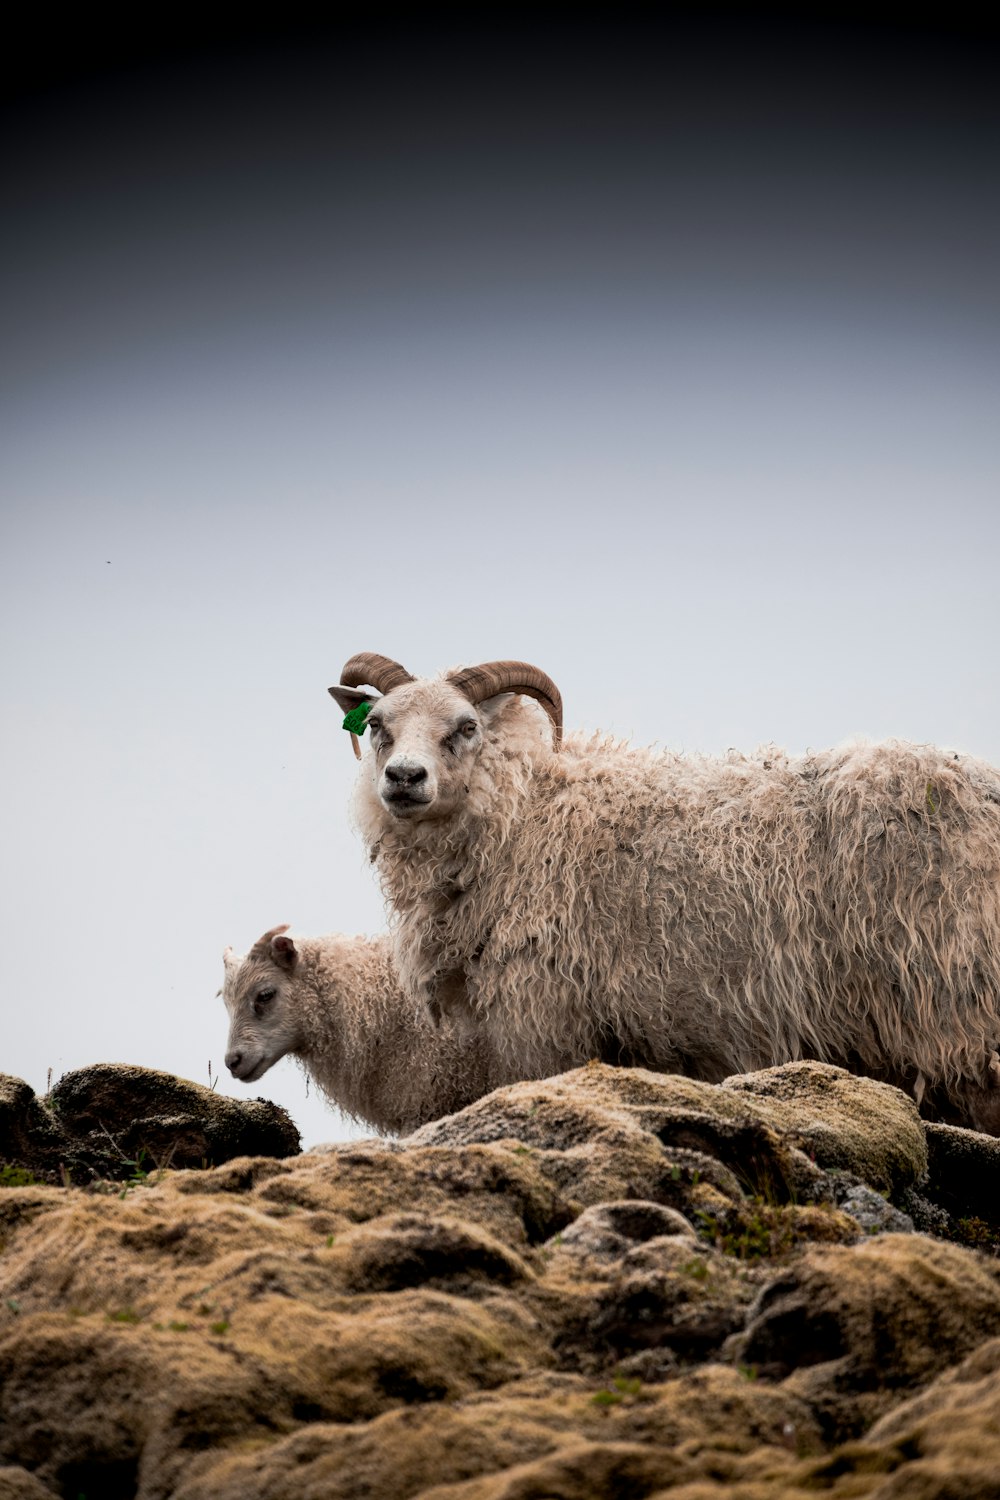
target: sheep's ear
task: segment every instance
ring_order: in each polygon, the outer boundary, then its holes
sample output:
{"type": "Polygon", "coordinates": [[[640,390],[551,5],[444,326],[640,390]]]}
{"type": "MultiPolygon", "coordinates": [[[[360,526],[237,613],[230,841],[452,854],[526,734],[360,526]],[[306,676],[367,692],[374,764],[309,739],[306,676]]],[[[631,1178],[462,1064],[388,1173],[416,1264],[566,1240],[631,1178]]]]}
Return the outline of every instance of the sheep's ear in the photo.
{"type": "Polygon", "coordinates": [[[364,689],[335,685],[327,689],[346,715],[364,702],[373,703],[381,696],[372,689],[364,689]]]}
{"type": "Polygon", "coordinates": [[[224,965],[227,970],[235,966],[238,961],[231,944],[224,949],[223,958],[224,965]]]}
{"type": "Polygon", "coordinates": [[[477,705],[477,710],[484,728],[489,728],[506,706],[512,701],[514,694],[505,692],[486,699],[477,705]]]}
{"type": "Polygon", "coordinates": [[[272,958],[277,965],[291,973],[294,969],[298,956],[293,938],[277,933],[271,940],[270,946],[272,958]]]}

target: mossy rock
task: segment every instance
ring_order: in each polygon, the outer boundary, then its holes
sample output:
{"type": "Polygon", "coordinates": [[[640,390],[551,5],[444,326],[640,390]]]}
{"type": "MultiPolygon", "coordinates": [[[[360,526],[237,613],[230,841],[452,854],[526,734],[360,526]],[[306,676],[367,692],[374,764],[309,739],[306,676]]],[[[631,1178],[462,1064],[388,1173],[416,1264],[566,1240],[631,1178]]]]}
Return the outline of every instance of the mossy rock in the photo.
{"type": "Polygon", "coordinates": [[[5,1185],[18,1185],[14,1179],[17,1171],[34,1176],[44,1176],[58,1169],[58,1162],[69,1153],[69,1140],[60,1123],[36,1096],[32,1088],[24,1081],[11,1075],[0,1074],[0,1162],[10,1168],[5,1185]]]}
{"type": "Polygon", "coordinates": [[[160,1071],[119,1064],[101,1064],[64,1074],[46,1099],[39,1099],[25,1081],[0,1074],[0,1164],[7,1166],[11,1186],[18,1171],[52,1184],[85,1183],[101,1177],[124,1181],[157,1168],[201,1167],[248,1155],[282,1158],[299,1153],[301,1138],[286,1111],[265,1100],[244,1102],[223,1097],[204,1087],[160,1071]]]}
{"type": "Polygon", "coordinates": [[[828,1064],[811,1061],[801,1061],[726,1079],[719,1088],[751,1104],[783,1137],[787,1145],[796,1147],[822,1168],[847,1170],[875,1189],[896,1196],[920,1180],[927,1170],[927,1149],[923,1123],[912,1099],[896,1088],[828,1064]]]}

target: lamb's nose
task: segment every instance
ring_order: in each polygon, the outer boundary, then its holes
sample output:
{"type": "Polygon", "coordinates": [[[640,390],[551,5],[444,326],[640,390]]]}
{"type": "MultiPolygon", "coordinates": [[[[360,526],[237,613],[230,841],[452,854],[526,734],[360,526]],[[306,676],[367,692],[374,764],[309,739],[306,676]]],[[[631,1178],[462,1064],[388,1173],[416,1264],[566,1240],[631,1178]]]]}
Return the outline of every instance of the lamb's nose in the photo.
{"type": "Polygon", "coordinates": [[[242,1062],[243,1054],[239,1051],[231,1051],[225,1055],[225,1064],[234,1075],[242,1062]]]}
{"type": "Polygon", "coordinates": [[[403,762],[395,764],[391,763],[386,767],[385,773],[387,780],[398,786],[412,787],[417,785],[427,778],[427,769],[419,764],[403,762]]]}

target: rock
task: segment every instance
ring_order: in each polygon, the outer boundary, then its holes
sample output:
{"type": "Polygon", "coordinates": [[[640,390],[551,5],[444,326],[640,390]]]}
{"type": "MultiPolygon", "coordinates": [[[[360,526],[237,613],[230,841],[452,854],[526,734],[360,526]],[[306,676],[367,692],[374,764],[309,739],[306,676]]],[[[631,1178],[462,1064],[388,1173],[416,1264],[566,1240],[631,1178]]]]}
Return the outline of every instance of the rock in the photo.
{"type": "Polygon", "coordinates": [[[831,1437],[853,1437],[904,1391],[914,1389],[961,1360],[984,1338],[1000,1333],[1000,1266],[995,1262],[978,1262],[961,1248],[912,1234],[882,1236],[851,1249],[809,1249],[788,1272],[769,1283],[750,1312],[745,1332],[734,1341],[729,1353],[770,1379],[784,1380],[807,1400],[831,1437]]]}
{"type": "Polygon", "coordinates": [[[903,1401],[868,1430],[863,1439],[839,1445],[832,1454],[805,1464],[794,1473],[794,1496],[830,1491],[847,1496],[871,1494],[882,1500],[892,1496],[984,1500],[998,1494],[997,1435],[1000,1430],[1000,1340],[988,1340],[956,1368],[949,1370],[919,1394],[903,1401]]]}
{"type": "Polygon", "coordinates": [[[992,1228],[1000,1230],[1000,1138],[945,1124],[927,1124],[926,1131],[928,1154],[927,1195],[954,1217],[979,1219],[992,1228]]]}
{"type": "Polygon", "coordinates": [[[941,1207],[928,1197],[914,1189],[909,1189],[899,1197],[900,1207],[916,1231],[931,1234],[940,1238],[953,1239],[957,1237],[955,1224],[950,1215],[941,1207]]]}
{"type": "Polygon", "coordinates": [[[696,1246],[697,1240],[693,1226],[684,1216],[675,1210],[653,1202],[624,1200],[592,1207],[586,1210],[564,1231],[557,1236],[553,1248],[595,1261],[618,1261],[635,1246],[664,1237],[680,1236],[696,1246]]]}
{"type": "MultiPolygon", "coordinates": [[[[988,1494],[1000,1352],[1000,1261],[917,1232],[883,1232],[901,1223],[884,1193],[914,1196],[923,1158],[904,1096],[831,1069],[800,1065],[718,1085],[595,1064],[555,1079],[512,1086],[403,1140],[349,1142],[304,1155],[250,1154],[83,1186],[23,1184],[0,1188],[0,1500],[87,1495],[114,1500],[302,1500],[334,1494],[341,1500],[480,1500],[668,1494],[678,1500],[786,1500],[819,1492],[858,1496],[988,1494]]],[[[15,1080],[0,1096],[10,1139],[95,1151],[106,1131],[112,1152],[159,1149],[231,1151],[241,1141],[268,1141],[268,1114],[245,1117],[243,1135],[189,1083],[111,1067],[62,1079],[53,1112],[15,1080]]]]}
{"type": "Polygon", "coordinates": [[[27,1471],[19,1467],[0,1467],[0,1500],[53,1500],[53,1491],[43,1485],[27,1471]]]}
{"type": "Polygon", "coordinates": [[[752,1100],[745,1102],[697,1080],[593,1063],[554,1079],[513,1085],[496,1091],[458,1114],[421,1128],[407,1139],[416,1144],[461,1145],[513,1138],[526,1150],[552,1154],[547,1165],[565,1191],[585,1203],[604,1202],[617,1197],[643,1197],[698,1211],[696,1187],[710,1186],[726,1200],[739,1200],[746,1191],[774,1194],[785,1201],[793,1191],[807,1189],[820,1174],[801,1152],[789,1148],[752,1100]]]}
{"type": "Polygon", "coordinates": [[[68,1073],[58,1081],[47,1100],[39,1100],[25,1082],[0,1074],[0,1160],[46,1180],[85,1182],[99,1177],[125,1181],[156,1169],[223,1162],[236,1156],[263,1154],[282,1158],[300,1151],[299,1135],[287,1112],[264,1100],[241,1102],[215,1094],[212,1090],[162,1072],[124,1065],[101,1064],[68,1073]]]}
{"type": "Polygon", "coordinates": [[[842,1211],[855,1219],[866,1233],[905,1233],[914,1231],[914,1222],[910,1216],[895,1208],[879,1193],[865,1184],[859,1183],[849,1188],[837,1201],[842,1211]]]}
{"type": "Polygon", "coordinates": [[[80,1138],[111,1137],[120,1152],[133,1159],[145,1150],[154,1164],[165,1164],[169,1155],[171,1164],[180,1167],[223,1162],[236,1156],[259,1155],[287,1157],[300,1151],[300,1137],[286,1112],[264,1100],[238,1101],[217,1094],[212,1090],[162,1072],[124,1065],[102,1064],[66,1073],[52,1090],[49,1101],[64,1128],[80,1138]]]}
{"type": "Polygon", "coordinates": [[[620,1069],[594,1063],[555,1079],[504,1087],[456,1115],[421,1128],[410,1139],[424,1143],[461,1144],[512,1137],[539,1149],[582,1152],[594,1139],[619,1140],[625,1148],[636,1134],[653,1136],[673,1153],[686,1151],[699,1158],[723,1163],[745,1189],[780,1201],[811,1189],[822,1169],[847,1169],[877,1190],[896,1194],[922,1178],[928,1169],[924,1127],[912,1100],[898,1089],[826,1064],[802,1062],[730,1078],[717,1086],[680,1076],[620,1069]]]}
{"type": "Polygon", "coordinates": [[[848,1170],[877,1190],[895,1196],[922,1178],[928,1168],[924,1127],[913,1101],[898,1089],[827,1064],[815,1062],[798,1062],[726,1079],[720,1088],[753,1100],[763,1117],[822,1168],[848,1170]]]}
{"type": "Polygon", "coordinates": [[[411,1286],[436,1285],[458,1292],[472,1279],[479,1278],[501,1285],[512,1285],[532,1275],[525,1261],[492,1235],[456,1220],[411,1213],[387,1215],[367,1232],[360,1231],[352,1237],[351,1267],[344,1280],[349,1291],[399,1291],[411,1286]]]}
{"type": "Polygon", "coordinates": [[[11,1075],[0,1074],[0,1162],[29,1177],[35,1172],[51,1170],[69,1149],[67,1137],[56,1117],[43,1106],[27,1083],[11,1075]]]}
{"type": "Polygon", "coordinates": [[[588,1442],[569,1443],[543,1459],[514,1467],[506,1473],[455,1485],[435,1486],[423,1493],[430,1500],[514,1500],[530,1497],[576,1497],[618,1495],[643,1496],[669,1488],[698,1476],[696,1467],[668,1450],[630,1442],[588,1442]]]}
{"type": "Polygon", "coordinates": [[[979,1500],[1000,1490],[998,1451],[1000,1440],[1000,1339],[989,1340],[958,1366],[939,1377],[929,1388],[907,1401],[877,1422],[866,1436],[867,1444],[900,1456],[900,1468],[905,1455],[908,1493],[916,1495],[948,1495],[960,1500],[979,1500]]]}

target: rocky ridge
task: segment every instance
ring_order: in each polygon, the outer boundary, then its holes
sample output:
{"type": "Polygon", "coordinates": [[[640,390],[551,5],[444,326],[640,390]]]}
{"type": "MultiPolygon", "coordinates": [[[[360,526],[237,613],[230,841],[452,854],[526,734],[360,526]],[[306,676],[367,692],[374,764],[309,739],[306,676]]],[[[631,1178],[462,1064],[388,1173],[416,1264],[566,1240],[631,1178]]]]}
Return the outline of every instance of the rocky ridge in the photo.
{"type": "Polygon", "coordinates": [[[671,1500],[775,1500],[779,1497],[982,1497],[996,1494],[1000,1400],[1000,1140],[924,1123],[903,1093],[824,1065],[802,1062],[714,1084],[597,1064],[552,1079],[510,1086],[404,1139],[351,1142],[300,1155],[280,1118],[179,1081],[136,1070],[82,1070],[40,1101],[17,1079],[0,1081],[0,1500],[237,1500],[326,1500],[326,1496],[440,1500],[671,1496],[671,1500]],[[65,1168],[74,1141],[78,1174],[65,1168]]]}

